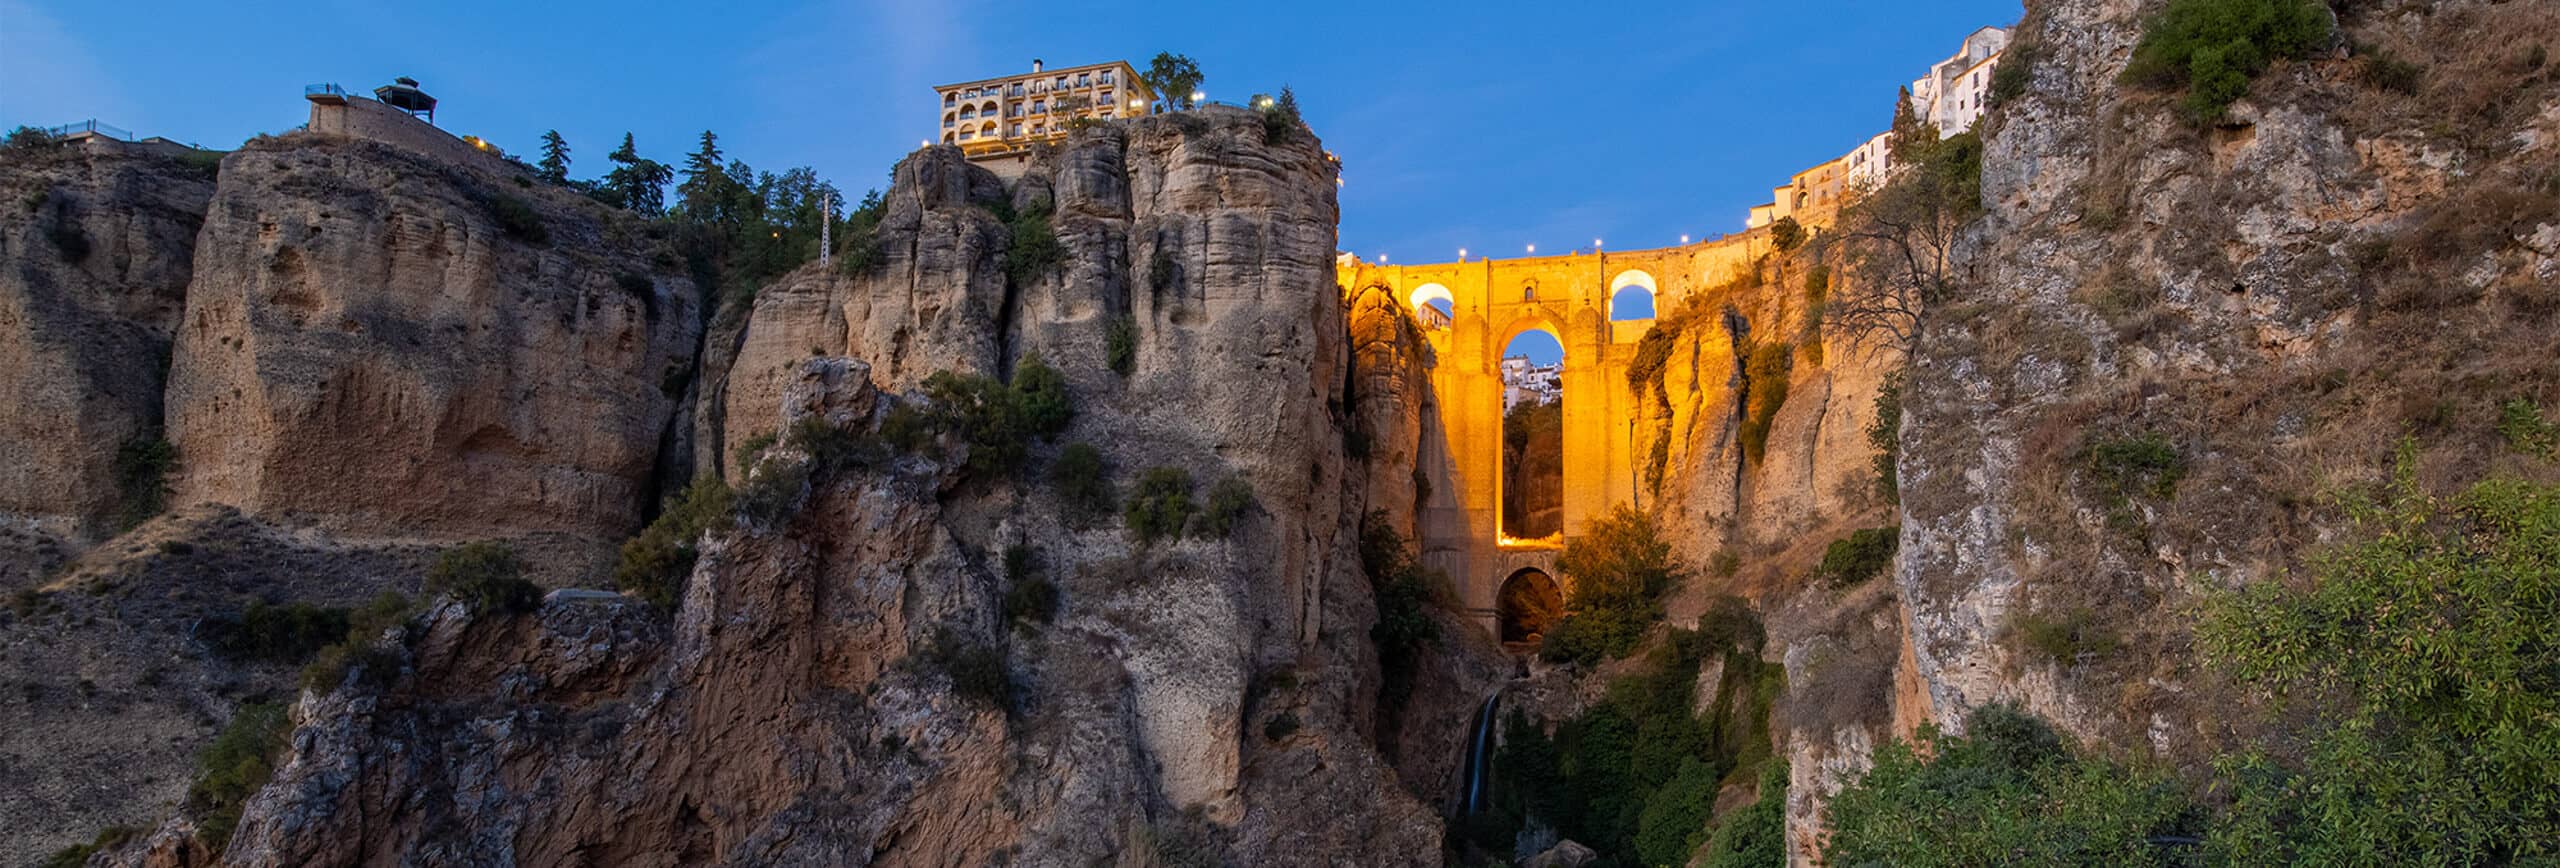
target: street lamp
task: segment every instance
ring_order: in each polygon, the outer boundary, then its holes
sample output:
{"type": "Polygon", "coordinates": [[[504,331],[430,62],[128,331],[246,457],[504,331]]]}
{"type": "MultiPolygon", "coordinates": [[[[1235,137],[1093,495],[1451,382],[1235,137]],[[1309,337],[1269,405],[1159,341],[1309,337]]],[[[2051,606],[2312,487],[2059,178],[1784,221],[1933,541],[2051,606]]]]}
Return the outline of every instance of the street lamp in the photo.
{"type": "Polygon", "coordinates": [[[1527,254],[1534,255],[1536,249],[1534,243],[1532,243],[1527,245],[1527,254]]]}
{"type": "Polygon", "coordinates": [[[1190,101],[1195,104],[1205,101],[1205,92],[1198,90],[1194,90],[1190,95],[1190,101]]]}
{"type": "Polygon", "coordinates": [[[1466,260],[1467,252],[1464,247],[1458,249],[1458,260],[1462,263],[1466,260]]]}
{"type": "Polygon", "coordinates": [[[1690,243],[1690,235],[1684,233],[1680,237],[1680,243],[1685,245],[1690,243]]]}
{"type": "Polygon", "coordinates": [[[1602,247],[1602,240],[1598,238],[1594,238],[1594,248],[1595,252],[1599,251],[1602,247]]]}

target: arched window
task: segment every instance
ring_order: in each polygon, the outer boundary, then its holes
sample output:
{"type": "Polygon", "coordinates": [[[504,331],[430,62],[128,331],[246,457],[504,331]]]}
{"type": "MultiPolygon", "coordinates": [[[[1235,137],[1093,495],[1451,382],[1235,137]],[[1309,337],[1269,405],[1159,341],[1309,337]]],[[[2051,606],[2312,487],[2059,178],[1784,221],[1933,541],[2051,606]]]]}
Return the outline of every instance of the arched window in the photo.
{"type": "Polygon", "coordinates": [[[1657,292],[1655,279],[1646,272],[1633,269],[1619,273],[1611,282],[1610,319],[1614,321],[1653,319],[1657,314],[1657,292]]]}
{"type": "Polygon", "coordinates": [[[1427,329],[1447,329],[1452,321],[1454,300],[1452,292],[1446,287],[1436,283],[1426,283],[1407,294],[1408,304],[1417,322],[1427,329]]]}
{"type": "Polygon", "coordinates": [[[956,103],[957,95],[955,94],[945,94],[945,103],[946,107],[952,106],[956,103]]]}
{"type": "Polygon", "coordinates": [[[958,114],[958,118],[964,120],[976,118],[976,110],[975,106],[966,106],[961,109],[958,114]]]}
{"type": "Polygon", "coordinates": [[[1513,540],[1541,540],[1559,536],[1563,529],[1563,393],[1561,376],[1564,348],[1550,325],[1523,322],[1505,342],[1499,364],[1503,409],[1499,536],[1513,540]]]}

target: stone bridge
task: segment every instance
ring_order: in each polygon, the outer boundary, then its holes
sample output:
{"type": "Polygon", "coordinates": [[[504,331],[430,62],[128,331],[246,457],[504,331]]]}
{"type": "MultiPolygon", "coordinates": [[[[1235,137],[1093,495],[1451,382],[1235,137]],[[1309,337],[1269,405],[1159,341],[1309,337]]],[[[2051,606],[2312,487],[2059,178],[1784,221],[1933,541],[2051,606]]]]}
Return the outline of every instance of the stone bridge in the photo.
{"type": "Polygon", "coordinates": [[[1355,311],[1369,295],[1384,293],[1413,316],[1429,348],[1425,360],[1436,407],[1426,408],[1416,463],[1429,489],[1416,514],[1417,545],[1424,563],[1450,576],[1469,612],[1501,639],[1518,640],[1504,625],[1514,601],[1561,593],[1571,581],[1554,567],[1563,539],[1513,540],[1501,527],[1503,387],[1499,364],[1510,341],[1529,329],[1547,331],[1562,345],[1562,518],[1566,536],[1620,503],[1645,507],[1638,486],[1640,462],[1653,438],[1625,378],[1639,339],[1655,325],[1652,317],[1612,320],[1613,300],[1636,291],[1652,296],[1652,311],[1673,311],[1687,296],[1744,276],[1772,247],[1766,229],[1676,247],[1412,265],[1369,264],[1347,254],[1338,262],[1339,282],[1355,311]],[[1444,301],[1448,314],[1425,308],[1444,301]]]}

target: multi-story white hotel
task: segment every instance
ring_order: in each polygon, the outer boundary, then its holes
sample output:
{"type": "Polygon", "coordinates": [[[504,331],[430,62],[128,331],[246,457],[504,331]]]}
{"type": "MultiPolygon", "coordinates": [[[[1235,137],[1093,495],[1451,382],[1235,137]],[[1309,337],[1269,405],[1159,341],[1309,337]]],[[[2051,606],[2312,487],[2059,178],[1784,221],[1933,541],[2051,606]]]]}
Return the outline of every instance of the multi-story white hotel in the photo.
{"type": "MultiPolygon", "coordinates": [[[[2008,29],[1986,26],[1966,36],[1956,54],[1933,65],[1928,75],[1912,82],[1910,89],[1914,113],[1923,121],[1937,125],[1941,139],[1965,132],[1983,115],[1991,77],[2009,38],[2008,29]]],[[[1826,212],[1843,204],[1845,195],[1854,190],[1871,190],[1883,185],[1890,168],[1890,131],[1872,137],[1845,155],[1795,174],[1788,184],[1774,188],[1772,202],[1752,207],[1746,219],[1746,228],[1756,228],[1809,211],[1826,212]]]]}
{"type": "Polygon", "coordinates": [[[1146,114],[1157,97],[1132,66],[1122,61],[1048,70],[1035,58],[1028,73],[937,86],[940,143],[960,146],[969,158],[1003,174],[1017,173],[1027,165],[1033,145],[1063,139],[1075,117],[1102,120],[1146,114]]]}

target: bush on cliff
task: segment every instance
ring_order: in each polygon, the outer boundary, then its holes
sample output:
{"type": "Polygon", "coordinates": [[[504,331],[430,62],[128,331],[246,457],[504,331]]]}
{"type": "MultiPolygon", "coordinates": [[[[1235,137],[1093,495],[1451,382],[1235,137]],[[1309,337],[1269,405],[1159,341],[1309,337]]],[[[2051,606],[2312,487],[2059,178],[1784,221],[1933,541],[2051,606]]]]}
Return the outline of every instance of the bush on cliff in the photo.
{"type": "Polygon", "coordinates": [[[1050,472],[1052,488],[1062,504],[1065,519],[1075,527],[1089,527],[1109,521],[1114,514],[1118,499],[1107,465],[1099,450],[1087,443],[1077,442],[1064,447],[1052,462],[1050,472]]]}
{"type": "Polygon", "coordinates": [[[1749,391],[1747,411],[1739,435],[1746,457],[1754,463],[1764,459],[1768,437],[1774,424],[1774,418],[1787,400],[1794,348],[1782,342],[1767,342],[1754,347],[1744,370],[1749,391]]]}
{"type": "Polygon", "coordinates": [[[1684,577],[1651,515],[1622,504],[1589,522],[1580,534],[1570,537],[1556,567],[1575,579],[1567,600],[1568,617],[1542,643],[1541,654],[1550,660],[1593,663],[1630,654],[1660,615],[1659,597],[1684,577]]]}
{"type": "Polygon", "coordinates": [[[1016,288],[1029,286],[1056,268],[1065,259],[1065,249],[1057,240],[1051,221],[1052,213],[1050,205],[1042,204],[1015,214],[1008,208],[999,209],[998,213],[1009,229],[1011,241],[1003,254],[1002,264],[1006,274],[1016,288]]]}
{"type": "Polygon", "coordinates": [[[292,727],[285,707],[277,703],[252,702],[241,705],[220,733],[197,756],[197,773],[187,790],[185,807],[196,822],[201,839],[217,853],[229,841],[247,800],[266,784],[273,774],[275,757],[281,752],[292,727]]]}
{"type": "Polygon", "coordinates": [[[165,511],[168,491],[166,479],[176,460],[175,446],[155,434],[130,440],[119,447],[114,463],[119,497],[118,530],[128,530],[165,511]]]}
{"type": "Polygon", "coordinates": [[[728,486],[714,475],[699,474],[671,504],[637,536],[623,544],[613,578],[617,589],[636,595],[661,609],[673,610],[680,600],[683,583],[696,561],[701,535],[732,518],[732,498],[728,486]]]}
{"type": "Polygon", "coordinates": [[[229,659],[301,664],[329,645],[344,640],[349,628],[349,611],[343,608],[323,607],[298,602],[280,606],[254,600],[240,615],[207,617],[198,627],[197,634],[214,653],[229,659]]]}
{"type": "Polygon", "coordinates": [[[1212,485],[1194,529],[1197,536],[1208,539],[1221,539],[1229,536],[1255,504],[1254,493],[1249,483],[1239,476],[1229,476],[1212,485]]]}
{"type": "Polygon", "coordinates": [[[1815,580],[1834,588],[1845,588],[1859,585],[1880,575],[1890,566],[1898,545],[1898,527],[1879,527],[1856,530],[1848,536],[1830,543],[1814,574],[1815,580]]]}
{"type": "Polygon", "coordinates": [[[1123,522],[1143,546],[1159,540],[1179,537],[1198,509],[1191,497],[1192,477],[1188,471],[1177,467],[1154,467],[1142,474],[1123,507],[1123,522]]]}
{"type": "Polygon", "coordinates": [[[2201,125],[2219,121],[2229,106],[2247,93],[2250,82],[2276,59],[2305,59],[2329,42],[2333,23],[2329,8],[2316,0],[2171,0],[2163,10],[2149,19],[2121,78],[2126,82],[2168,90],[2185,89],[2179,110],[2188,121],[2201,125]]]}
{"type": "Polygon", "coordinates": [[[883,424],[883,438],[903,448],[934,453],[943,439],[954,440],[968,448],[963,470],[978,478],[1013,478],[1026,462],[1032,439],[1051,440],[1064,431],[1074,416],[1073,398],[1062,375],[1035,354],[1022,359],[1009,386],[984,376],[937,370],[924,382],[925,405],[911,412],[902,404],[883,424]]]}
{"type": "Polygon", "coordinates": [[[1446,577],[1421,565],[1382,509],[1363,516],[1358,554],[1370,583],[1378,618],[1369,633],[1378,653],[1381,675],[1379,695],[1381,710],[1390,720],[1400,713],[1409,695],[1423,648],[1439,641],[1439,629],[1427,610],[1438,600],[1456,596],[1446,577]]]}
{"type": "Polygon", "coordinates": [[[524,563],[512,548],[502,543],[483,541],[470,543],[445,551],[430,568],[426,577],[426,589],[432,595],[454,595],[475,613],[521,614],[539,608],[542,590],[523,577],[524,563]]]}
{"type": "Polygon", "coordinates": [[[325,692],[345,684],[350,670],[362,670],[364,685],[378,687],[388,683],[399,671],[402,661],[398,652],[380,647],[379,642],[393,626],[403,626],[402,641],[406,641],[408,620],[419,611],[412,600],[396,592],[384,591],[362,607],[347,613],[345,630],[340,641],[321,648],[304,668],[302,678],[304,688],[325,692]]]}
{"type": "Polygon", "coordinates": [[[492,218],[507,237],[533,245],[546,244],[549,240],[548,229],[542,217],[523,199],[503,193],[491,195],[486,204],[492,218]]]}

